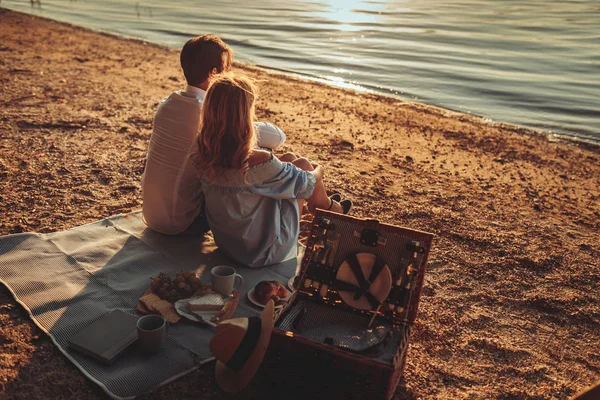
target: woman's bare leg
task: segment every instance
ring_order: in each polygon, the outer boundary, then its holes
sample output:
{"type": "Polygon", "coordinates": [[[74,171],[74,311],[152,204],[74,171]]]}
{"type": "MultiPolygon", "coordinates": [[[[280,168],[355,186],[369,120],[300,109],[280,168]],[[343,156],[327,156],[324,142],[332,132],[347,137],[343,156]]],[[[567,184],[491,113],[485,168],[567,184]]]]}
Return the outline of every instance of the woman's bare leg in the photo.
{"type": "MultiPolygon", "coordinates": [[[[315,208],[319,208],[336,212],[341,213],[343,212],[343,207],[337,202],[331,200],[327,194],[322,180],[315,185],[315,187],[312,196],[307,199],[309,211],[313,212],[315,208]]],[[[314,167],[308,159],[304,158],[297,158],[291,162],[297,167],[305,171],[313,171],[314,167]]]]}
{"type": "Polygon", "coordinates": [[[292,162],[297,159],[298,159],[298,155],[297,157],[294,153],[286,153],[281,156],[278,157],[280,161],[285,162],[292,162]]]}
{"type": "MultiPolygon", "coordinates": [[[[292,163],[294,163],[292,162],[299,158],[293,153],[288,152],[278,157],[279,160],[283,162],[288,162],[292,163]]],[[[306,199],[297,199],[297,200],[299,207],[300,212],[302,215],[304,208],[304,204],[306,203],[306,199]]]]}

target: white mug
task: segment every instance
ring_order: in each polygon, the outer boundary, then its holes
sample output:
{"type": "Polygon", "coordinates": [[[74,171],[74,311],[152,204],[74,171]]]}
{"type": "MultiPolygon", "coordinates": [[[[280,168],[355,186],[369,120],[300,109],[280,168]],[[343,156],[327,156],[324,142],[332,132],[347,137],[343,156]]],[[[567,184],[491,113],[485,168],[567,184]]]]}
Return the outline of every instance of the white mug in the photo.
{"type": "Polygon", "coordinates": [[[237,274],[234,268],[229,266],[222,265],[214,267],[211,271],[212,279],[212,286],[213,290],[225,296],[229,295],[233,292],[234,288],[239,288],[243,283],[243,278],[241,275],[237,274]],[[236,277],[239,278],[239,284],[236,286],[234,285],[236,277]]]}

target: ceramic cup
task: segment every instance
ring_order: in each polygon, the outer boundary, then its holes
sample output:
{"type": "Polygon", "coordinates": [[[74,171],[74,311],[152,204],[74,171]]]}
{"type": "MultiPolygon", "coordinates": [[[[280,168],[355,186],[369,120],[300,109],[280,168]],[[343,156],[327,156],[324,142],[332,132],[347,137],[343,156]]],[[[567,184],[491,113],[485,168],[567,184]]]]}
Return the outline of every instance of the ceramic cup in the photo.
{"type": "Polygon", "coordinates": [[[211,270],[212,280],[212,286],[213,290],[225,296],[229,295],[233,292],[234,288],[236,289],[240,287],[243,283],[243,277],[235,272],[237,271],[233,267],[221,265],[215,267],[211,270]],[[235,279],[239,277],[239,282],[237,286],[235,284],[235,279]]]}
{"type": "Polygon", "coordinates": [[[167,326],[167,322],[161,315],[147,315],[140,318],[137,323],[138,340],[143,351],[147,353],[154,353],[159,351],[163,346],[166,338],[167,326]]]}

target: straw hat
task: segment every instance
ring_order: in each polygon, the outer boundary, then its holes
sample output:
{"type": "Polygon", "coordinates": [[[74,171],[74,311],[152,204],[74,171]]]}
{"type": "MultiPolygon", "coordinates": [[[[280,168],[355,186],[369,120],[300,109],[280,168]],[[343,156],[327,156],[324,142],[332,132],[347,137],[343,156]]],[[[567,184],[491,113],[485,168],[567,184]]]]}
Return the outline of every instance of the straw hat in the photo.
{"type": "Polygon", "coordinates": [[[215,370],[215,376],[218,384],[225,392],[236,393],[243,389],[255,375],[267,350],[273,326],[274,302],[270,300],[259,317],[237,318],[222,321],[216,328],[216,333],[210,343],[210,350],[217,360],[215,370]]]}

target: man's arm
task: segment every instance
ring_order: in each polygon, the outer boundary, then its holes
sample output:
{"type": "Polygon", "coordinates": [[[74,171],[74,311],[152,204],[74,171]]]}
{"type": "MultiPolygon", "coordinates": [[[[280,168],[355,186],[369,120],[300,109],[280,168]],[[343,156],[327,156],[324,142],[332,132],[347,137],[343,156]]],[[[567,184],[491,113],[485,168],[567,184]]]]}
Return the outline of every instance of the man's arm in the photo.
{"type": "Polygon", "coordinates": [[[286,136],[284,132],[279,128],[275,125],[267,122],[255,122],[254,125],[257,134],[259,147],[268,148],[274,150],[283,144],[286,140],[286,136]]]}

